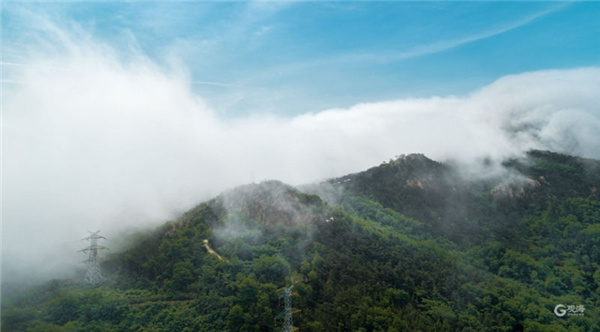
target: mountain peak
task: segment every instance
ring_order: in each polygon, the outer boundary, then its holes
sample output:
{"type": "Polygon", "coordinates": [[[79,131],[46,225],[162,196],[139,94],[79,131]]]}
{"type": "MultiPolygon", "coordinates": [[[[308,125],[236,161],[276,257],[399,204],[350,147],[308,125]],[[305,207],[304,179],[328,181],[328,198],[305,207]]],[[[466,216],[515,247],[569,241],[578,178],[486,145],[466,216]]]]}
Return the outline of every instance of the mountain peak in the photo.
{"type": "Polygon", "coordinates": [[[224,210],[227,215],[232,215],[239,218],[245,218],[250,219],[264,223],[269,226],[280,225],[306,225],[316,221],[315,211],[324,205],[318,196],[306,194],[291,186],[275,180],[270,180],[255,184],[251,184],[239,187],[222,194],[217,199],[217,204],[224,210]]]}

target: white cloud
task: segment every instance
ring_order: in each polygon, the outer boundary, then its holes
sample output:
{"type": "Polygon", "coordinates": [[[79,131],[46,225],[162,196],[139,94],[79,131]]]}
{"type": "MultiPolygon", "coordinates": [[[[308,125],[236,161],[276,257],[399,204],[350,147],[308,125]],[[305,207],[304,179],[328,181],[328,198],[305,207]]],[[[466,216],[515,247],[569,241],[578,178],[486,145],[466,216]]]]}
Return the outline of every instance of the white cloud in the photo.
{"type": "Polygon", "coordinates": [[[167,71],[138,54],[124,60],[106,45],[98,46],[88,38],[82,41],[69,40],[64,52],[32,53],[11,77],[20,83],[4,87],[3,124],[3,264],[10,269],[35,267],[48,273],[80,259],[75,251],[85,245],[79,241],[90,230],[100,229],[110,237],[129,225],[155,223],[174,216],[179,212],[232,186],[265,179],[278,179],[295,185],[361,170],[402,153],[420,152],[437,159],[454,158],[467,163],[487,157],[497,160],[534,148],[549,149],[600,159],[600,124],[600,68],[590,68],[535,72],[505,77],[467,96],[399,100],[357,105],[348,109],[334,109],[290,118],[255,116],[233,119],[221,119],[197,96],[192,93],[184,70],[167,71]]]}

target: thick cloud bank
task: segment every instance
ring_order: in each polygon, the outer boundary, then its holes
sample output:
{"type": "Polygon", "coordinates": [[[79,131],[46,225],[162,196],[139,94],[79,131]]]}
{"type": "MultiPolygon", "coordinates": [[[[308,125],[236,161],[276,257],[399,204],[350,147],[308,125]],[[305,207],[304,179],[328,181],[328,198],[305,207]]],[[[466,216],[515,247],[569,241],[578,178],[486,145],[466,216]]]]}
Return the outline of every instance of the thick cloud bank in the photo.
{"type": "Polygon", "coordinates": [[[534,72],[504,77],[466,96],[434,97],[423,99],[405,99],[357,105],[348,109],[334,109],[289,118],[250,115],[244,118],[223,119],[203,103],[202,97],[192,93],[184,70],[167,70],[138,54],[123,60],[107,47],[71,45],[66,51],[43,57],[30,56],[4,87],[3,118],[3,252],[5,273],[34,266],[45,273],[79,261],[76,251],[86,245],[79,240],[90,230],[102,229],[109,237],[129,225],[162,221],[200,201],[232,186],[273,178],[296,185],[361,170],[400,154],[418,152],[439,160],[454,159],[469,166],[485,159],[497,161],[533,148],[546,149],[600,159],[600,68],[587,68],[534,72]]]}

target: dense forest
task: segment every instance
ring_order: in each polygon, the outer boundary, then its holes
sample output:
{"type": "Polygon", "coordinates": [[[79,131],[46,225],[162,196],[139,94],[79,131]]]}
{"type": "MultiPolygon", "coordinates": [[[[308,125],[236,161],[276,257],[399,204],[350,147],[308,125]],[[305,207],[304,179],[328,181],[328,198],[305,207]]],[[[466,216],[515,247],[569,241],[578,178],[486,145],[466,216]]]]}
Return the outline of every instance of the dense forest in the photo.
{"type": "Polygon", "coordinates": [[[274,180],[238,187],[200,205],[156,229],[131,237],[125,251],[108,253],[101,265],[105,281],[97,287],[85,287],[78,279],[54,280],[2,300],[2,331],[278,331],[283,328],[284,289],[293,285],[293,326],[302,331],[600,331],[600,162],[543,151],[531,151],[525,157],[505,161],[500,172],[490,170],[488,175],[470,174],[456,165],[436,162],[422,155],[401,156],[363,172],[296,188],[274,180]],[[559,317],[554,311],[560,303],[567,313],[559,317]]]}

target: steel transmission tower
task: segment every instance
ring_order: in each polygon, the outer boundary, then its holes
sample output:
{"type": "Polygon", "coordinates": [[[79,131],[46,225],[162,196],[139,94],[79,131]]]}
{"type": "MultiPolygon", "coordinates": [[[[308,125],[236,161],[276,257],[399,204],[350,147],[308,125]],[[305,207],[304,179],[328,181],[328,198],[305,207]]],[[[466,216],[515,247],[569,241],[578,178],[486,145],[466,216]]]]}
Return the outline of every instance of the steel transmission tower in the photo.
{"type": "Polygon", "coordinates": [[[292,293],[293,285],[288,288],[286,288],[283,294],[285,305],[285,310],[284,323],[283,327],[282,332],[292,332],[293,330],[292,307],[292,293]]]}
{"type": "Polygon", "coordinates": [[[301,311],[301,310],[297,309],[293,309],[292,304],[292,296],[298,294],[292,291],[294,286],[294,282],[290,287],[283,289],[283,293],[280,296],[280,298],[283,298],[285,307],[283,311],[279,313],[275,318],[278,319],[283,317],[284,319],[283,327],[281,331],[284,332],[292,332],[296,330],[293,326],[293,322],[292,315],[301,311]]]}
{"type": "Polygon", "coordinates": [[[84,252],[88,252],[88,257],[86,261],[82,261],[86,263],[87,267],[86,273],[84,279],[84,285],[89,286],[95,286],[99,284],[102,280],[102,275],[100,269],[99,263],[98,250],[107,249],[106,247],[98,245],[98,240],[101,239],[106,239],[106,238],[98,234],[100,231],[90,232],[90,236],[83,239],[84,240],[90,241],[90,245],[86,248],[79,251],[84,252]]]}

